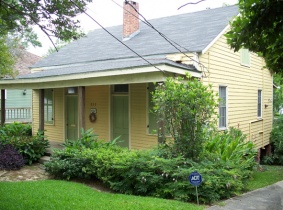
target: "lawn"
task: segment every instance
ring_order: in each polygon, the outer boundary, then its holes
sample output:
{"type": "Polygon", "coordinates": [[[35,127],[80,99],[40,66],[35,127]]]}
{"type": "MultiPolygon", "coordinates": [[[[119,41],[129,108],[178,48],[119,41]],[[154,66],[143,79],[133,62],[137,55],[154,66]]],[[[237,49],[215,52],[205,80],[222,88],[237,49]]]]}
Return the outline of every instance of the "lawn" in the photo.
{"type": "Polygon", "coordinates": [[[44,181],[22,182],[0,182],[0,209],[19,210],[56,209],[60,210],[69,209],[75,210],[77,209],[85,210],[92,209],[99,210],[101,209],[106,210],[110,209],[113,210],[118,209],[116,210],[136,209],[134,210],[145,209],[155,210],[159,209],[198,210],[203,210],[206,206],[199,206],[192,204],[177,201],[154,198],[133,196],[117,194],[104,193],[96,191],[82,184],[56,180],[46,180],[44,181]]]}
{"type": "MultiPolygon", "coordinates": [[[[198,206],[193,204],[170,200],[154,198],[115,194],[105,193],[96,191],[86,185],[72,182],[53,180],[46,180],[44,181],[22,182],[0,182],[0,209],[18,210],[57,209],[63,210],[66,209],[82,209],[87,210],[93,209],[98,210],[133,209],[137,210],[142,209],[163,209],[176,209],[180,210],[184,209],[189,210],[201,210],[205,209],[205,206],[198,206]]],[[[263,166],[264,171],[259,171],[255,172],[252,179],[248,183],[247,187],[249,191],[264,187],[283,180],[283,166],[263,166]]]]}
{"type": "Polygon", "coordinates": [[[247,189],[250,191],[264,187],[275,183],[279,181],[283,180],[283,166],[271,166],[263,165],[263,171],[259,171],[255,172],[252,178],[248,183],[247,189]]]}

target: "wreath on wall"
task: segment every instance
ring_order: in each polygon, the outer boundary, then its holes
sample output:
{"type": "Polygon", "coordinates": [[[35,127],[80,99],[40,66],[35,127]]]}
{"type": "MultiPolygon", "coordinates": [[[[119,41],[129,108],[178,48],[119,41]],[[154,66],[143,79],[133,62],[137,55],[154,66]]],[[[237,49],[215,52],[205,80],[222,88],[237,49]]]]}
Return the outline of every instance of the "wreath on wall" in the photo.
{"type": "Polygon", "coordinates": [[[96,121],[97,118],[95,113],[93,111],[91,114],[90,112],[89,119],[91,123],[92,121],[92,123],[96,121]]]}

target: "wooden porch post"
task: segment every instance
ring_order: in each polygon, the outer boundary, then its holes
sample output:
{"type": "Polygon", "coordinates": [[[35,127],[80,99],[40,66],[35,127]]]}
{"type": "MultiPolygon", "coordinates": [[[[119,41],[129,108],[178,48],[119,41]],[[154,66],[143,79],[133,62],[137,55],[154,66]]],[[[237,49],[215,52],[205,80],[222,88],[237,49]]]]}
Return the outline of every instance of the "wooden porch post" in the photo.
{"type": "MultiPolygon", "coordinates": [[[[86,112],[85,107],[85,87],[81,86],[82,87],[78,87],[78,98],[79,112],[78,116],[79,124],[79,129],[83,128],[84,130],[85,128],[85,110],[86,112]]],[[[80,133],[79,135],[81,135],[80,133]]]]}
{"type": "Polygon", "coordinates": [[[5,89],[1,89],[1,125],[3,126],[5,123],[6,118],[5,105],[5,89]]]}
{"type": "Polygon", "coordinates": [[[39,100],[39,128],[42,132],[44,129],[44,89],[40,89],[39,96],[40,97],[39,100]]]}

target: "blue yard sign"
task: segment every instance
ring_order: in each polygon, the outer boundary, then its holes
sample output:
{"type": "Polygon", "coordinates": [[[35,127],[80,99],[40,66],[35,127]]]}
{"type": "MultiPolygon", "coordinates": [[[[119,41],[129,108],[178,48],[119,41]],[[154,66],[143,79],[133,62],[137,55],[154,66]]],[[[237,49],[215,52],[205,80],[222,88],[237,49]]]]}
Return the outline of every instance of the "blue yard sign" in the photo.
{"type": "Polygon", "coordinates": [[[197,172],[192,172],[189,176],[189,180],[192,185],[195,186],[199,186],[201,184],[202,180],[202,176],[197,172]]]}
{"type": "Polygon", "coordinates": [[[194,186],[196,187],[197,205],[198,204],[199,206],[198,192],[197,187],[201,184],[202,180],[202,178],[201,174],[200,174],[197,172],[192,172],[189,176],[188,178],[190,183],[194,186]]]}

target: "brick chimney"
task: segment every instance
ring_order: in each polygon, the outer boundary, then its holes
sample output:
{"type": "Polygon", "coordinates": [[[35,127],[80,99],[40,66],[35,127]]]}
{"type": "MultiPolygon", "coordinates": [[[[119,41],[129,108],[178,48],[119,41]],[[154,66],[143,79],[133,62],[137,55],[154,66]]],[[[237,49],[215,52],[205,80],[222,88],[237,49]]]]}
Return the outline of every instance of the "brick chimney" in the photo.
{"type": "Polygon", "coordinates": [[[139,18],[138,20],[139,15],[136,11],[136,10],[139,11],[139,6],[137,2],[131,1],[126,1],[124,2],[123,23],[123,41],[126,41],[130,39],[139,33],[139,18]]]}

